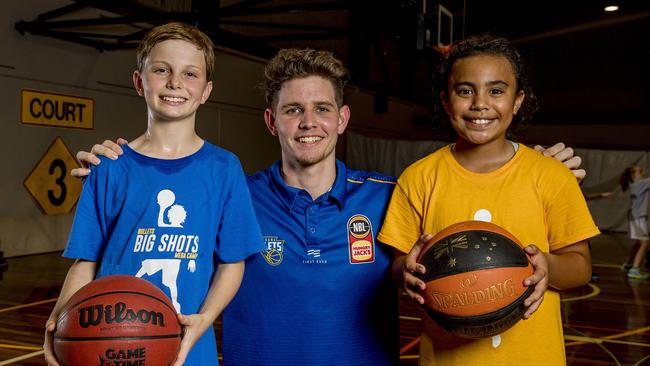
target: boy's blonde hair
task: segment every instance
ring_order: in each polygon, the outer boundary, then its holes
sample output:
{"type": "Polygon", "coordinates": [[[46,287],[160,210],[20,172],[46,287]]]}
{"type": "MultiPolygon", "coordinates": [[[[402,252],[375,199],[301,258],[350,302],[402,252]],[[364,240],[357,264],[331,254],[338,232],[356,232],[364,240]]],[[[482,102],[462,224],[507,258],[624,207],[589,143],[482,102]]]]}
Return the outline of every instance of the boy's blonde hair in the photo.
{"type": "Polygon", "coordinates": [[[183,40],[195,45],[198,49],[204,53],[206,68],[206,78],[210,82],[214,69],[214,45],[211,39],[203,32],[194,26],[185,23],[173,22],[158,26],[150,30],[144,37],[140,43],[137,50],[137,70],[142,73],[145,62],[151,51],[157,44],[167,40],[183,40]]]}

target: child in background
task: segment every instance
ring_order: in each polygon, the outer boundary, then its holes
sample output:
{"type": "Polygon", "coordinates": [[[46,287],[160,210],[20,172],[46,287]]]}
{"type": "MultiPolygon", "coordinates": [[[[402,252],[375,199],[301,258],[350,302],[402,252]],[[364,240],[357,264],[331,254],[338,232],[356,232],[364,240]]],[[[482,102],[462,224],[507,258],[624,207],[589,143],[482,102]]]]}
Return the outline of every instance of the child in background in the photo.
{"type": "Polygon", "coordinates": [[[576,180],[567,168],[521,144],[508,140],[506,134],[512,123],[528,119],[534,109],[534,96],[527,83],[521,56],[506,39],[486,35],[472,37],[451,45],[439,67],[437,94],[457,134],[456,142],[412,164],[400,176],[378,239],[406,254],[396,256],[393,266],[394,274],[411,297],[422,305],[418,289],[424,289],[424,282],[415,275],[424,272],[424,267],[415,260],[430,236],[455,223],[470,220],[489,221],[505,228],[525,244],[535,243],[525,248],[535,269],[535,273],[524,281],[526,286],[535,286],[535,290],[525,301],[527,319],[495,337],[473,340],[459,338],[445,331],[426,316],[420,351],[420,365],[446,366],[451,365],[566,365],[560,308],[560,296],[556,290],[547,289],[547,285],[560,290],[583,285],[590,280],[591,262],[587,239],[599,234],[576,180]]]}
{"type": "Polygon", "coordinates": [[[648,248],[650,237],[647,224],[648,220],[648,212],[650,197],[650,178],[645,177],[643,169],[637,164],[626,169],[621,176],[620,181],[621,188],[624,192],[630,189],[630,207],[628,215],[629,225],[629,234],[630,238],[636,241],[631,251],[628,260],[621,266],[622,270],[627,271],[627,277],[631,279],[644,280],[648,280],[648,274],[641,273],[639,268],[648,248]]]}
{"type": "Polygon", "coordinates": [[[218,357],[213,323],[236,293],[243,277],[244,259],[262,250],[263,243],[241,165],[235,155],[205,141],[195,133],[196,111],[206,101],[211,93],[214,56],[212,40],[195,27],[180,23],[170,23],[152,29],[142,40],[137,53],[137,70],[132,74],[136,92],[146,100],[148,118],[146,132],[123,148],[124,154],[120,160],[102,159],[85,181],[64,257],[77,259],[69,270],[57,302],[46,324],[44,351],[48,365],[59,365],[52,350],[52,334],[55,330],[57,317],[68,300],[78,289],[96,278],[117,274],[133,275],[148,280],[162,289],[172,300],[184,329],[180,350],[174,365],[218,365],[218,357]]]}

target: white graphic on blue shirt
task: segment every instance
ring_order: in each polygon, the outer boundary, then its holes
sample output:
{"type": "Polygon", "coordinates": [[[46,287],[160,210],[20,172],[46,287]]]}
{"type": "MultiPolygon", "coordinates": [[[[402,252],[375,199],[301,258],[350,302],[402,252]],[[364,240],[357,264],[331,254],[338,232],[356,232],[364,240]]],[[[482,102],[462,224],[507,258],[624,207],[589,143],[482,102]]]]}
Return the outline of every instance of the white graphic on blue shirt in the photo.
{"type": "Polygon", "coordinates": [[[321,253],[320,254],[320,249],[309,249],[311,250],[307,250],[307,254],[310,256],[315,258],[320,257],[321,253]]]}
{"type": "MultiPolygon", "coordinates": [[[[160,271],[162,271],[162,284],[169,288],[171,300],[177,312],[181,313],[181,306],[178,301],[177,278],[180,268],[181,259],[147,259],[142,262],[141,267],[135,277],[141,277],[146,274],[146,275],[151,276],[160,271]]],[[[195,271],[195,260],[190,260],[188,264],[188,269],[191,273],[195,271]]]]}
{"type": "MultiPolygon", "coordinates": [[[[181,306],[178,300],[178,292],[177,279],[180,271],[182,259],[189,259],[187,270],[191,273],[196,272],[196,263],[194,259],[198,256],[199,240],[199,235],[174,234],[166,233],[160,236],[158,242],[155,228],[139,228],[132,251],[148,253],[156,251],[160,253],[174,253],[174,259],[144,259],[135,277],[152,276],[161,271],[162,284],[168,288],[172,302],[177,312],[181,313],[181,306]]],[[[174,192],[165,188],[158,193],[156,202],[159,207],[157,221],[158,227],[175,228],[183,228],[183,224],[187,218],[187,213],[183,205],[175,204],[176,198],[174,192]]]]}
{"type": "Polygon", "coordinates": [[[157,196],[157,204],[159,205],[158,224],[159,227],[177,227],[181,228],[187,216],[187,214],[184,207],[180,205],[174,204],[176,198],[174,192],[165,188],[159,192],[157,196]],[[167,212],[167,218],[168,222],[165,222],[165,212],[167,212]]]}

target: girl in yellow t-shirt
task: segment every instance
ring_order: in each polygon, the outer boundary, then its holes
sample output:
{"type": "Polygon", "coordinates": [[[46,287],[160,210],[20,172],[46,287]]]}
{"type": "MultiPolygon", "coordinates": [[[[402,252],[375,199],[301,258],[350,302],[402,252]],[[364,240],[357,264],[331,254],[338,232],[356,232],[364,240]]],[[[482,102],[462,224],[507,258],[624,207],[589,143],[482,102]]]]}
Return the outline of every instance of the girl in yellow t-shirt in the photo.
{"type": "Polygon", "coordinates": [[[522,242],[529,245],[525,248],[535,269],[534,274],[525,280],[524,285],[536,287],[524,304],[527,308],[522,321],[496,337],[471,340],[458,338],[439,327],[423,313],[424,329],[420,350],[420,365],[566,365],[558,290],[584,285],[590,280],[591,262],[587,239],[599,233],[589,213],[583,196],[573,175],[559,162],[506,138],[511,124],[527,120],[536,108],[534,95],[527,82],[521,57],[508,40],[483,34],[452,44],[438,68],[440,101],[457,135],[456,142],[412,164],[400,176],[378,239],[406,254],[397,255],[393,265],[394,273],[410,297],[422,304],[418,289],[424,289],[424,283],[415,274],[425,272],[424,266],[415,260],[431,235],[455,223],[470,220],[490,221],[508,230],[522,242]]]}

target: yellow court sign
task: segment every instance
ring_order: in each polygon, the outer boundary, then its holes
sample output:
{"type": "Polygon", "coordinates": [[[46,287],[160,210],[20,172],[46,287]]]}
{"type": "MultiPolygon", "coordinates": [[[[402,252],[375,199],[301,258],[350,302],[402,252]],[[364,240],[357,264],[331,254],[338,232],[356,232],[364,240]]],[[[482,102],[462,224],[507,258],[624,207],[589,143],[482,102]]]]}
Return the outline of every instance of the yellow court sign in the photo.
{"type": "Polygon", "coordinates": [[[94,124],[94,100],[89,98],[25,89],[21,89],[21,123],[28,124],[73,128],[92,129],[94,124]]]}
{"type": "Polygon", "coordinates": [[[25,180],[24,185],[34,198],[46,214],[60,214],[70,212],[77,202],[81,193],[82,185],[81,181],[77,178],[72,177],[70,174],[71,169],[79,167],[79,165],[68,148],[60,137],[56,137],[43,156],[25,180]]]}

